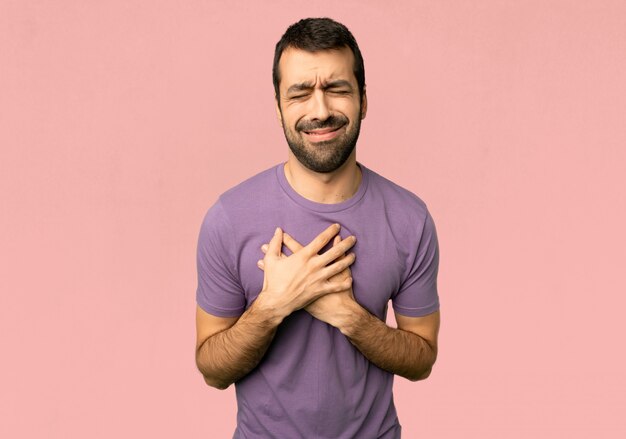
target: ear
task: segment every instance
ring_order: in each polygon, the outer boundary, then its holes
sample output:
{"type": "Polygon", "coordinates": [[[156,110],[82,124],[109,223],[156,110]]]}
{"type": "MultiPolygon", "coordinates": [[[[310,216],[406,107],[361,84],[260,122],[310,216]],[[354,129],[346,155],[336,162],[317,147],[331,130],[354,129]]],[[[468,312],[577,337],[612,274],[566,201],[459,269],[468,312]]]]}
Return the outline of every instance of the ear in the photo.
{"type": "Polygon", "coordinates": [[[367,98],[365,86],[364,85],[363,91],[363,95],[361,101],[361,119],[364,119],[366,115],[367,111],[367,98]]]}
{"type": "Polygon", "coordinates": [[[279,123],[281,126],[282,128],[283,124],[282,116],[278,101],[278,97],[275,97],[275,108],[279,123]]]}

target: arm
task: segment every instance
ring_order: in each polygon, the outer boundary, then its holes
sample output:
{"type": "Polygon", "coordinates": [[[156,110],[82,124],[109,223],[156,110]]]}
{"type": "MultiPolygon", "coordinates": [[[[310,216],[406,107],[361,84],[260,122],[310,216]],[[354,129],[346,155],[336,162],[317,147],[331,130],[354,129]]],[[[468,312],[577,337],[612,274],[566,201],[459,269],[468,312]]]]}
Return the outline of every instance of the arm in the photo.
{"type": "Polygon", "coordinates": [[[396,312],[397,329],[391,328],[345,295],[340,295],[342,306],[346,308],[341,315],[333,317],[327,313],[323,315],[334,319],[333,323],[371,362],[384,369],[413,381],[424,379],[428,377],[436,360],[438,350],[437,339],[440,322],[440,314],[438,306],[432,306],[438,303],[437,289],[436,285],[439,261],[438,241],[435,226],[430,215],[427,211],[423,221],[418,222],[420,231],[419,236],[410,233],[405,237],[407,246],[416,248],[407,252],[406,269],[398,292],[392,296],[395,309],[407,309],[411,313],[416,309],[428,307],[431,311],[428,315],[411,317],[396,312]]]}
{"type": "Polygon", "coordinates": [[[342,282],[331,282],[327,280],[345,269],[354,261],[354,257],[343,257],[337,261],[332,262],[354,244],[354,240],[346,240],[332,252],[326,252],[322,255],[316,254],[338,231],[337,226],[330,226],[317,237],[297,255],[286,257],[281,253],[282,231],[279,227],[270,242],[268,251],[264,261],[267,267],[264,274],[263,288],[251,306],[239,317],[222,318],[210,315],[198,307],[197,314],[197,329],[196,364],[208,384],[219,389],[224,389],[247,374],[260,362],[275,334],[278,324],[295,310],[302,308],[321,295],[340,291],[351,286],[351,279],[346,279],[342,282]]]}
{"type": "Polygon", "coordinates": [[[440,321],[440,311],[421,317],[408,317],[395,313],[398,328],[391,328],[370,313],[356,302],[345,300],[346,314],[335,323],[338,328],[363,355],[380,368],[414,381],[422,380],[429,376],[437,356],[437,339],[440,321]]]}
{"type": "MultiPolygon", "coordinates": [[[[366,358],[380,368],[414,381],[425,379],[429,376],[437,357],[437,339],[440,322],[440,314],[438,310],[425,316],[417,317],[410,317],[395,313],[398,328],[391,328],[356,302],[351,287],[338,293],[324,295],[304,308],[315,317],[339,329],[366,358]]],[[[284,237],[285,244],[293,253],[302,250],[302,245],[285,232],[284,237]]],[[[347,267],[343,272],[330,279],[339,281],[350,275],[350,271],[347,267]]],[[[258,263],[259,268],[265,269],[261,259],[258,263]]],[[[336,246],[341,240],[337,237],[334,242],[336,246]]],[[[263,245],[261,251],[266,252],[267,245],[263,245]]]]}
{"type": "Polygon", "coordinates": [[[260,305],[256,301],[239,317],[218,317],[207,313],[198,306],[196,314],[197,337],[196,352],[196,364],[208,385],[221,389],[225,389],[251,371],[261,360],[274,336],[278,323],[278,319],[270,317],[271,313],[260,310],[260,305]]]}

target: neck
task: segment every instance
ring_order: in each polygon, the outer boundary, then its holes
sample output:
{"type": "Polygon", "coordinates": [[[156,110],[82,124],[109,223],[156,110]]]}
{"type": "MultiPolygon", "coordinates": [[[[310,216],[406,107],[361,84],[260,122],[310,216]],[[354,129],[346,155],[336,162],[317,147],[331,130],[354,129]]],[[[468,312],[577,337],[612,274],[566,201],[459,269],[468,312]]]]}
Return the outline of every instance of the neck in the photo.
{"type": "Polygon", "coordinates": [[[329,173],[318,173],[307,168],[301,164],[293,154],[289,150],[289,158],[284,167],[285,176],[288,182],[297,193],[313,202],[328,204],[333,204],[345,201],[352,197],[358,191],[362,178],[362,172],[356,162],[355,151],[341,167],[334,171],[329,173]]]}

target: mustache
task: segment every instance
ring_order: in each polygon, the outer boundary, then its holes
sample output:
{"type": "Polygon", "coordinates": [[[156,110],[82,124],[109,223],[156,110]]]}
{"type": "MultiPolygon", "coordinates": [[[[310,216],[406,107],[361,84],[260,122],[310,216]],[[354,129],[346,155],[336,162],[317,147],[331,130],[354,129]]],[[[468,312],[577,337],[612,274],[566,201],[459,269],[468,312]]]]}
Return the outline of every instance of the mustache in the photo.
{"type": "Polygon", "coordinates": [[[319,129],[323,129],[327,128],[336,129],[344,125],[348,122],[347,118],[343,116],[336,116],[332,115],[328,117],[328,118],[321,122],[303,121],[296,125],[296,129],[300,131],[309,131],[319,129]]]}

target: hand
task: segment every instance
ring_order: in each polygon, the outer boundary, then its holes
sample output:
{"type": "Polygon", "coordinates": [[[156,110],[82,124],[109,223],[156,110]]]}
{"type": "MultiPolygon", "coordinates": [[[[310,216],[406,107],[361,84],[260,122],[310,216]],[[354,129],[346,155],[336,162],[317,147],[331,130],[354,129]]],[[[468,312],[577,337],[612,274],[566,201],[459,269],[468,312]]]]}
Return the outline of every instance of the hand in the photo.
{"type": "MultiPolygon", "coordinates": [[[[325,294],[312,302],[304,308],[308,312],[316,318],[337,327],[341,316],[346,313],[346,301],[356,302],[354,298],[351,283],[348,288],[334,293],[325,294]]],[[[283,241],[288,248],[295,254],[304,248],[302,245],[287,233],[283,233],[283,241]]],[[[342,283],[351,278],[351,271],[348,266],[344,270],[328,279],[329,282],[335,282],[342,283]]],[[[333,247],[337,246],[341,241],[341,237],[336,235],[333,242],[333,247]]],[[[259,268],[264,269],[264,260],[259,260],[257,264],[259,268]]],[[[269,246],[265,243],[261,248],[264,253],[268,251],[269,246]]],[[[341,260],[347,257],[345,253],[337,260],[341,260]]],[[[286,257],[282,252],[280,257],[286,257]]]]}
{"type": "Polygon", "coordinates": [[[352,280],[350,276],[343,276],[341,280],[329,281],[336,275],[342,272],[354,262],[355,256],[352,252],[345,256],[345,252],[355,244],[356,240],[355,236],[350,236],[319,256],[318,252],[339,232],[339,226],[331,225],[317,236],[307,246],[302,246],[286,234],[279,227],[265,250],[265,257],[257,265],[264,270],[263,288],[257,299],[270,309],[276,310],[283,318],[294,311],[305,307],[315,300],[324,295],[344,291],[350,289],[352,280]],[[294,245],[298,244],[299,250],[288,257],[281,252],[282,243],[286,236],[286,244],[294,245]]]}

